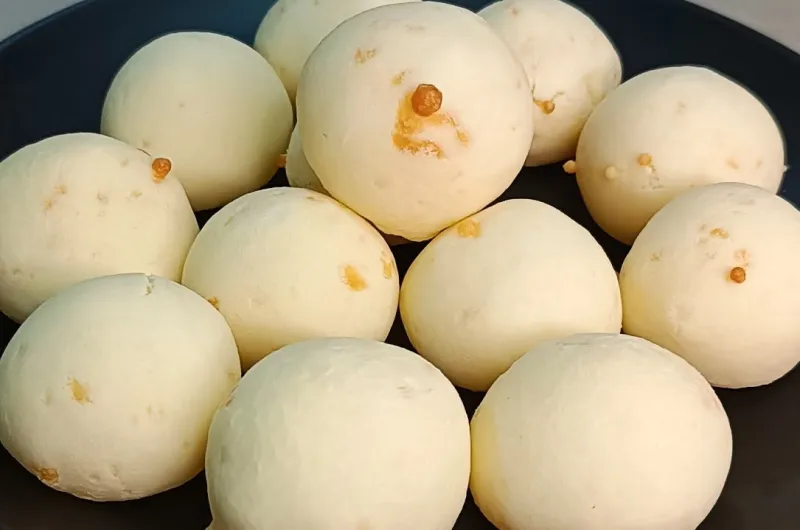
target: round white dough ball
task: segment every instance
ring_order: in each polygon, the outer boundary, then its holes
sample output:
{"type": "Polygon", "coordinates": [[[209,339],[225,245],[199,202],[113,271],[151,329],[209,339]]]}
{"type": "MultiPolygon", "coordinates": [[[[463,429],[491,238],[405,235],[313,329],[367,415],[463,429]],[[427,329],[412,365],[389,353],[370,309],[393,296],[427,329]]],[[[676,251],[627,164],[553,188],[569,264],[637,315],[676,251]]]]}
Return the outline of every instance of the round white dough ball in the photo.
{"type": "Polygon", "coordinates": [[[362,12],[379,6],[419,0],[278,0],[270,9],[259,27],[255,37],[254,48],[269,61],[279,76],[290,98],[294,102],[302,70],[310,54],[325,37],[342,22],[362,12]]]}
{"type": "Polygon", "coordinates": [[[540,344],[511,367],[490,389],[472,419],[472,473],[470,488],[476,503],[487,518],[499,528],[511,530],[695,530],[717,502],[728,474],[732,455],[732,435],[727,415],[712,388],[696,370],[676,355],[642,339],[616,334],[588,334],[540,344]]]}
{"type": "Polygon", "coordinates": [[[351,211],[327,196],[299,188],[272,188],[251,193],[229,204],[212,217],[202,229],[190,251],[185,265],[182,283],[213,302],[226,318],[232,329],[238,345],[243,367],[247,369],[271,352],[291,343],[313,338],[342,336],[381,340],[387,337],[396,316],[399,290],[399,278],[394,258],[386,242],[371,225],[351,211]]]}
{"type": "Polygon", "coordinates": [[[401,288],[400,312],[408,336],[417,351],[440,369],[458,386],[475,391],[484,391],[522,355],[540,342],[582,332],[620,332],[622,319],[620,293],[615,270],[602,248],[586,229],[552,206],[530,199],[513,199],[496,204],[441,233],[420,253],[407,272],[401,288]]]}
{"type": "Polygon", "coordinates": [[[206,465],[211,510],[216,528],[330,529],[435,530],[452,529],[465,501],[470,473],[469,421],[458,394],[441,372],[414,353],[399,347],[364,339],[339,338],[307,341],[290,345],[270,355],[248,372],[232,395],[231,402],[217,413],[210,429],[206,465]]]}
{"type": "Polygon", "coordinates": [[[643,337],[680,355],[696,367],[715,386],[733,388],[751,387],[768,384],[785,375],[800,361],[800,327],[796,324],[800,309],[800,278],[796,265],[800,256],[800,212],[784,199],[758,187],[736,183],[721,183],[695,189],[680,195],[653,217],[634,244],[623,265],[620,276],[624,312],[623,323],[626,333],[643,337]]]}
{"type": "Polygon", "coordinates": [[[308,189],[326,195],[331,196],[321,183],[319,179],[305,156],[302,146],[302,138],[296,125],[291,136],[286,156],[285,169],[289,185],[293,187],[308,189]]]}
{"type": "Polygon", "coordinates": [[[123,274],[92,279],[65,289],[39,307],[19,328],[0,359],[0,442],[16,460],[48,486],[84,499],[103,501],[131,500],[156,494],[186,483],[203,469],[208,429],[214,414],[240,379],[241,372],[234,338],[224,319],[211,305],[185,287],[165,279],[141,274],[123,274]]]}
{"type": "Polygon", "coordinates": [[[584,201],[592,217],[603,230],[622,243],[631,244],[650,218],[671,199],[690,188],[718,182],[744,182],[777,193],[785,172],[783,138],[780,128],[766,107],[745,88],[713,71],[703,67],[684,66],[658,69],[640,75],[624,83],[600,103],[587,122],[579,141],[576,157],[577,181],[584,201]]]}
{"type": "Polygon", "coordinates": [[[532,97],[536,106],[534,116],[534,135],[526,165],[537,166],[558,162],[574,156],[580,133],[590,114],[600,101],[620,83],[622,71],[619,55],[611,41],[589,16],[570,4],[559,0],[501,0],[478,12],[510,46],[524,66],[532,88],[532,97]]]}
{"type": "Polygon", "coordinates": [[[198,230],[198,225],[181,184],[169,171],[169,160],[150,156],[120,141],[96,134],[76,133],[52,137],[22,148],[0,163],[0,311],[16,322],[21,322],[39,305],[64,287],[93,277],[128,272],[143,272],[179,281],[184,261],[198,230]]]}
{"type": "Polygon", "coordinates": [[[457,221],[482,209],[505,191],[524,164],[533,136],[533,104],[525,71],[507,46],[478,15],[456,6],[429,1],[384,6],[359,14],[340,25],[314,50],[306,65],[297,98],[298,118],[305,154],[329,194],[371,221],[383,232],[415,241],[427,240],[457,221]]]}
{"type": "Polygon", "coordinates": [[[175,171],[196,211],[216,208],[267,183],[278,170],[278,158],[287,147],[294,119],[292,106],[280,80],[270,65],[253,49],[229,37],[212,33],[178,32],[156,39],[137,51],[124,65],[112,82],[103,109],[101,129],[103,133],[122,140],[157,156],[169,156],[174,163],[175,171]]]}

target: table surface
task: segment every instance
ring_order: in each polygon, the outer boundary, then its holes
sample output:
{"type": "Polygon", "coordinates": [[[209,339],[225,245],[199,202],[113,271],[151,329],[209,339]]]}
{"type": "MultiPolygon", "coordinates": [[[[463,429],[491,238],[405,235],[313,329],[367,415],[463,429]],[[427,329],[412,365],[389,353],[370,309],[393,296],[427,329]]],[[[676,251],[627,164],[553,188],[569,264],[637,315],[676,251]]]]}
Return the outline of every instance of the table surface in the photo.
{"type": "MultiPolygon", "coordinates": [[[[800,53],[800,1],[796,0],[692,0],[693,2],[716,11],[751,27],[767,35],[800,53]]],[[[74,3],[80,0],[0,0],[0,40],[45,16],[74,3]]]]}

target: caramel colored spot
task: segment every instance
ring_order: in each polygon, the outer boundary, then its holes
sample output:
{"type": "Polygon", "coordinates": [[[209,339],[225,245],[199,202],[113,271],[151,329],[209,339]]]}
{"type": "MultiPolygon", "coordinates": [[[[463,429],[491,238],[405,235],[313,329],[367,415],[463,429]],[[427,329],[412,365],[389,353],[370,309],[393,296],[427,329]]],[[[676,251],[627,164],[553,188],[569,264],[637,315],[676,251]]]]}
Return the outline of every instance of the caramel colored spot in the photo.
{"type": "Polygon", "coordinates": [[[428,117],[433,115],[441,108],[443,96],[440,90],[433,85],[427,84],[420,84],[412,95],[411,100],[412,110],[418,115],[424,117],[428,117]]]}
{"type": "Polygon", "coordinates": [[[74,378],[69,378],[68,385],[71,393],[72,399],[80,404],[84,405],[92,402],[89,396],[87,388],[82,384],[74,378]]]}
{"type": "Polygon", "coordinates": [[[479,223],[473,219],[467,219],[460,222],[456,227],[456,231],[459,237],[464,238],[476,238],[480,236],[481,232],[481,228],[479,223]]]}
{"type": "Polygon", "coordinates": [[[549,115],[553,113],[555,109],[555,103],[551,100],[542,100],[534,99],[534,102],[545,115],[549,115]]]}
{"type": "Polygon", "coordinates": [[[278,168],[285,168],[286,166],[287,156],[286,154],[282,154],[278,156],[277,163],[278,168]]]}
{"type": "Polygon", "coordinates": [[[34,473],[40,481],[48,485],[52,486],[56,484],[59,480],[59,474],[57,470],[53,468],[45,468],[37,467],[33,469],[34,473]]]}
{"type": "Polygon", "coordinates": [[[727,239],[729,236],[728,232],[725,229],[721,228],[715,228],[709,232],[712,237],[723,239],[727,239]]]}
{"type": "Polygon", "coordinates": [[[43,207],[44,211],[48,211],[52,209],[55,205],[55,201],[52,199],[47,199],[43,201],[43,207]]]}
{"type": "Polygon", "coordinates": [[[172,169],[172,165],[169,159],[159,157],[153,160],[152,167],[152,172],[153,180],[159,182],[164,180],[172,169]]]}
{"type": "Polygon", "coordinates": [[[653,160],[651,155],[644,153],[640,154],[637,158],[637,163],[641,166],[652,166],[653,160]]]}
{"type": "Polygon", "coordinates": [[[219,310],[219,305],[220,303],[218,299],[219,298],[213,297],[209,298],[207,300],[215,309],[219,310]]]}
{"type": "Polygon", "coordinates": [[[577,165],[575,161],[573,160],[569,160],[563,164],[563,170],[568,174],[573,175],[577,173],[577,165]]]}
{"type": "Polygon", "coordinates": [[[744,283],[746,279],[746,270],[741,267],[735,267],[730,270],[729,276],[730,280],[738,284],[744,283]]]}
{"type": "Polygon", "coordinates": [[[373,58],[377,54],[375,49],[366,50],[358,49],[356,50],[354,57],[357,63],[362,64],[368,61],[373,58]]]}
{"type": "Polygon", "coordinates": [[[739,169],[740,167],[739,163],[734,159],[730,158],[726,160],[726,162],[727,166],[733,169],[739,169]]]}
{"type": "Polygon", "coordinates": [[[441,112],[435,112],[428,116],[420,114],[420,107],[415,110],[414,99],[416,94],[418,99],[423,96],[418,95],[420,87],[432,85],[421,85],[415,91],[407,93],[400,101],[398,105],[392,137],[393,143],[398,150],[412,154],[419,154],[427,156],[434,156],[440,159],[444,158],[444,152],[438,144],[432,141],[418,137],[427,127],[447,126],[453,129],[458,140],[462,145],[468,145],[470,140],[469,135],[461,129],[459,123],[449,114],[441,112]]]}
{"type": "Polygon", "coordinates": [[[346,265],[343,270],[342,279],[343,283],[349,287],[353,291],[359,292],[364,290],[368,287],[366,281],[359,271],[353,265],[346,265]]]}
{"type": "Polygon", "coordinates": [[[392,78],[391,83],[392,85],[397,86],[401,85],[405,79],[405,77],[407,73],[407,71],[402,71],[396,75],[392,78]]]}
{"type": "Polygon", "coordinates": [[[394,264],[392,258],[384,254],[381,258],[382,263],[383,275],[385,279],[391,279],[394,275],[394,264]]]}

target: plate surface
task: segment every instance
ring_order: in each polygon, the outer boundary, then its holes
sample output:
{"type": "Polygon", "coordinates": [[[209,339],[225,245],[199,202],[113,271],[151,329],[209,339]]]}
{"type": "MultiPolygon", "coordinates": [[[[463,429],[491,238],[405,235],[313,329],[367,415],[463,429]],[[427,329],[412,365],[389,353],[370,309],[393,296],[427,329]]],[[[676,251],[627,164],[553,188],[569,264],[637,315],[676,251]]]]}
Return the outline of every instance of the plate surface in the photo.
{"type": "MultiPolygon", "coordinates": [[[[273,2],[266,0],[91,0],[51,17],[0,44],[0,159],[25,145],[51,135],[76,131],[97,131],[104,94],[118,68],[139,46],[160,35],[175,30],[207,30],[227,34],[250,44],[261,19],[273,2]]],[[[790,164],[800,153],[800,56],[749,29],[680,0],[574,0],[608,32],[622,54],[625,79],[652,68],[680,64],[705,64],[739,81],[762,98],[781,122],[785,134],[790,164]]],[[[800,371],[795,371],[777,383],[760,389],[718,392],[728,412],[734,433],[734,455],[730,477],[720,500],[701,530],[776,530],[800,528],[800,371]]],[[[176,490],[148,499],[126,503],[100,504],[77,500],[44,487],[0,449],[0,527],[4,530],[142,530],[205,529],[210,519],[203,476],[176,490]]],[[[527,197],[542,200],[562,210],[592,231],[618,268],[627,250],[594,227],[581,201],[574,181],[557,166],[524,171],[502,198],[527,197]]],[[[469,499],[455,528],[456,530],[493,529],[469,499]]],[[[800,173],[789,169],[781,194],[796,203],[800,202],[800,173]]],[[[419,250],[421,245],[406,245],[397,250],[397,263],[403,273],[419,250]]],[[[0,346],[5,346],[16,327],[0,316],[0,346]]],[[[398,321],[389,341],[410,347],[398,321]]],[[[467,410],[472,413],[481,396],[462,391],[467,410]]],[[[476,10],[490,2],[479,0],[451,2],[476,10]]],[[[285,177],[278,175],[270,185],[285,185],[285,177]]],[[[69,432],[53,432],[51,436],[69,436],[69,432]]]]}

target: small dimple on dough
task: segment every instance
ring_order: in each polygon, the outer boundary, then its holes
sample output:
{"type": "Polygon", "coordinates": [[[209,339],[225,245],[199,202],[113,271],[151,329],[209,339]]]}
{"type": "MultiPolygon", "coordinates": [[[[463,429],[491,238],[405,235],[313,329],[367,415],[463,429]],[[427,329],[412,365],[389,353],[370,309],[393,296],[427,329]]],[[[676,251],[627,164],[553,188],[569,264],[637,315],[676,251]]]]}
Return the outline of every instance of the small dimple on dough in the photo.
{"type": "Polygon", "coordinates": [[[84,405],[92,402],[89,396],[88,390],[82,383],[71,377],[68,381],[68,386],[70,390],[72,399],[78,403],[84,405]]]}
{"type": "Polygon", "coordinates": [[[51,468],[35,467],[33,470],[34,473],[40,481],[46,484],[51,486],[57,484],[59,480],[59,474],[56,468],[51,468]]]}
{"type": "Polygon", "coordinates": [[[650,261],[655,262],[661,261],[662,256],[662,252],[660,251],[658,252],[652,253],[650,257],[650,261]]]}
{"type": "Polygon", "coordinates": [[[467,219],[460,222],[456,227],[456,231],[458,236],[462,238],[476,238],[480,236],[481,232],[481,226],[476,220],[472,219],[467,219]]]}
{"type": "Polygon", "coordinates": [[[739,249],[734,252],[734,259],[740,263],[742,267],[748,267],[750,258],[749,252],[745,249],[739,249]]]}
{"type": "Polygon", "coordinates": [[[100,192],[96,193],[96,198],[100,203],[105,205],[108,204],[109,200],[108,196],[100,192]]]}
{"type": "Polygon", "coordinates": [[[343,283],[348,286],[350,290],[358,292],[365,290],[367,287],[366,281],[357,268],[352,265],[346,265],[343,270],[342,279],[343,283]]]}

